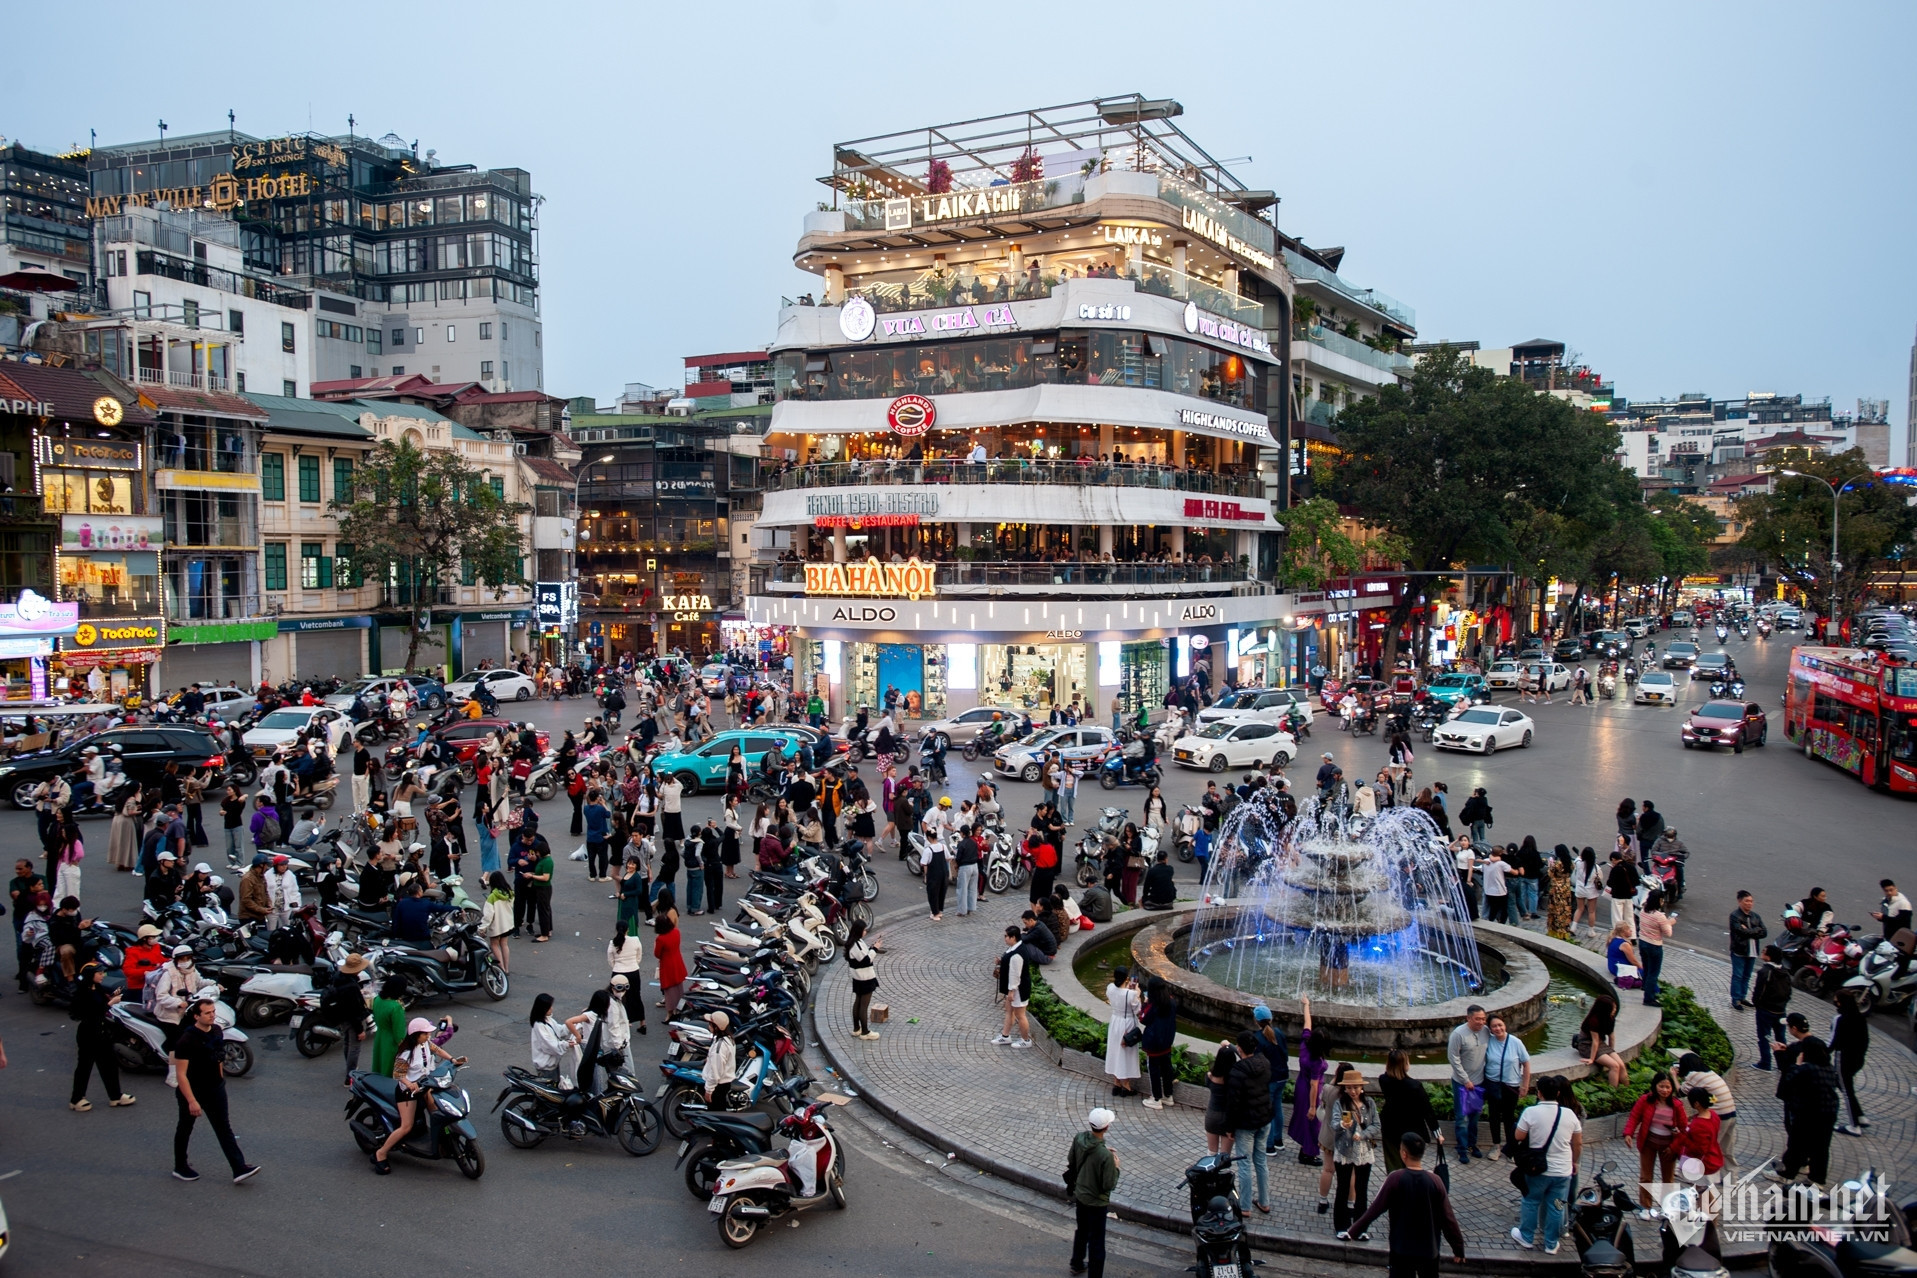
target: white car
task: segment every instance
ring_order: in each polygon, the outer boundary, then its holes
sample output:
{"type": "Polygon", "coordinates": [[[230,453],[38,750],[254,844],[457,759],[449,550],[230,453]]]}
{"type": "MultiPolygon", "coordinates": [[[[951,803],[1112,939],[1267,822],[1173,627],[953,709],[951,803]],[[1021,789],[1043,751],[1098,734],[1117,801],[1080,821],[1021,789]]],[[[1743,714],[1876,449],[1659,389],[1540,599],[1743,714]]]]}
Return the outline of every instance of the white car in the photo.
{"type": "Polygon", "coordinates": [[[1649,619],[1642,617],[1633,617],[1628,619],[1622,624],[1622,628],[1633,638],[1643,638],[1648,635],[1650,627],[1649,619]]]}
{"type": "Polygon", "coordinates": [[[1521,669],[1520,663],[1507,659],[1494,661],[1485,675],[1485,684],[1492,688],[1516,689],[1521,669]]]}
{"type": "Polygon", "coordinates": [[[977,740],[981,734],[997,717],[1009,732],[1019,720],[1019,713],[997,706],[976,706],[944,719],[925,724],[925,731],[937,731],[944,734],[953,746],[962,746],[977,740]]]}
{"type": "Polygon", "coordinates": [[[1196,719],[1200,725],[1225,721],[1236,722],[1256,722],[1283,725],[1295,709],[1309,726],[1313,718],[1309,687],[1296,687],[1285,689],[1242,688],[1232,691],[1219,698],[1213,705],[1200,711],[1196,719]]]}
{"type": "Polygon", "coordinates": [[[1642,673],[1638,679],[1633,698],[1634,702],[1640,704],[1661,704],[1674,705],[1678,699],[1676,680],[1670,673],[1662,670],[1650,670],[1642,673]]]}
{"type": "Polygon", "coordinates": [[[1116,739],[1109,728],[1081,725],[1039,730],[1026,739],[998,749],[993,758],[995,771],[1030,783],[1041,780],[1043,760],[1048,751],[1057,751],[1063,760],[1086,765],[1100,756],[1116,739]]]}
{"type": "Polygon", "coordinates": [[[1434,744],[1440,748],[1492,754],[1501,748],[1514,745],[1527,748],[1532,742],[1535,729],[1534,721],[1517,709],[1482,706],[1471,709],[1440,727],[1434,737],[1434,744]]]}
{"type": "Polygon", "coordinates": [[[537,685],[529,676],[511,669],[488,669],[469,672],[446,686],[446,694],[450,700],[463,701],[475,693],[483,681],[495,699],[500,702],[531,700],[537,693],[537,685]]]}
{"type": "Polygon", "coordinates": [[[284,707],[267,714],[242,736],[242,743],[256,760],[269,757],[282,746],[294,740],[300,731],[311,726],[324,726],[329,747],[336,752],[353,727],[351,721],[337,709],[323,705],[307,707],[284,707]]]}
{"type": "Polygon", "coordinates": [[[1537,682],[1540,669],[1545,670],[1546,691],[1551,692],[1566,690],[1570,687],[1572,677],[1570,669],[1561,663],[1529,661],[1522,664],[1533,684],[1537,682]]]}
{"type": "Polygon", "coordinates": [[[1172,746],[1172,759],[1181,766],[1222,773],[1229,769],[1262,767],[1269,761],[1281,767],[1288,765],[1296,752],[1295,740],[1273,723],[1254,721],[1219,721],[1205,725],[1197,734],[1180,737],[1172,746]]]}

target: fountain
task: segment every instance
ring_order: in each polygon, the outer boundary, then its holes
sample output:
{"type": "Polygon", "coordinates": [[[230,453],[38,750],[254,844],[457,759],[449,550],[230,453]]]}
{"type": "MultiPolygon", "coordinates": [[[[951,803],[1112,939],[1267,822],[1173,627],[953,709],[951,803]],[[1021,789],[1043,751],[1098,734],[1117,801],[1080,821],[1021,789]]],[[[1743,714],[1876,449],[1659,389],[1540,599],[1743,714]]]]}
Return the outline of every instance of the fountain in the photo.
{"type": "Polygon", "coordinates": [[[1475,932],[1444,841],[1428,815],[1408,807],[1389,808],[1369,818],[1309,798],[1288,824],[1273,790],[1260,790],[1234,810],[1220,832],[1199,908],[1190,919],[1149,926],[1134,939],[1133,954],[1142,971],[1169,979],[1178,987],[1183,1020],[1201,1027],[1235,1031],[1247,1024],[1252,1006],[1267,1003],[1283,1021],[1298,1022],[1305,997],[1312,1001],[1314,1027],[1340,1049],[1366,1053],[1391,1048],[1438,1049],[1472,1002],[1504,1014],[1514,1033],[1523,1033],[1542,1017],[1548,976],[1542,963],[1523,948],[1487,945],[1475,932]]]}

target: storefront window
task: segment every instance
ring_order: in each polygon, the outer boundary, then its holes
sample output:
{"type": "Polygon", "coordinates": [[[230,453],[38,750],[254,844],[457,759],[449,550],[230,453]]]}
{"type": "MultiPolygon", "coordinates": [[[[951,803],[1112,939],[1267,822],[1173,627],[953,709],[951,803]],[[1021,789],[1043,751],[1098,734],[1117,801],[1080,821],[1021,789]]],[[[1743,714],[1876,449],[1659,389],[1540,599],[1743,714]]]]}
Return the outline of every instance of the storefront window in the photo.
{"type": "Polygon", "coordinates": [[[42,490],[46,511],[79,514],[134,514],[137,490],[130,473],[47,469],[42,471],[42,490]]]}
{"type": "Polygon", "coordinates": [[[1120,665],[1119,708],[1123,722],[1128,725],[1136,724],[1141,710],[1149,713],[1161,705],[1169,686],[1169,668],[1167,648],[1162,640],[1149,640],[1122,644],[1120,651],[1120,665]]]}
{"type": "Polygon", "coordinates": [[[984,645],[981,651],[983,662],[979,704],[1034,711],[1048,711],[1053,707],[1087,699],[1085,645],[1014,645],[984,645]]]}
{"type": "Polygon", "coordinates": [[[874,718],[883,712],[888,696],[895,700],[900,717],[914,719],[943,717],[946,707],[945,646],[856,642],[850,645],[853,682],[853,700],[849,708],[854,714],[859,706],[869,707],[874,718]]]}
{"type": "Polygon", "coordinates": [[[145,552],[118,557],[63,555],[60,560],[61,598],[82,602],[82,617],[103,617],[150,615],[159,610],[157,553],[145,552]]]}

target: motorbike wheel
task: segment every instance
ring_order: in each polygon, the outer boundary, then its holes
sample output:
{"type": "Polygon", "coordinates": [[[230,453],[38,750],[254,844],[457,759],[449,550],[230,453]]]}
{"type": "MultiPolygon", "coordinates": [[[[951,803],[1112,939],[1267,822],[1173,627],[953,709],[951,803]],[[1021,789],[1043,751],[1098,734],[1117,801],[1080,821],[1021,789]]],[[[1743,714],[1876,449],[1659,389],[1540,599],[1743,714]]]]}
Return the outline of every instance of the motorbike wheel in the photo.
{"type": "Polygon", "coordinates": [[[1148,769],[1143,775],[1144,782],[1147,787],[1153,787],[1159,785],[1162,780],[1162,775],[1158,768],[1154,767],[1148,769]]]}
{"type": "Polygon", "coordinates": [[[713,1187],[717,1179],[717,1167],[722,1158],[738,1156],[736,1152],[723,1154],[715,1149],[715,1143],[709,1138],[700,1138],[693,1143],[686,1156],[684,1175],[684,1182],[688,1191],[697,1200],[703,1203],[711,1201],[713,1187]]]}
{"type": "Polygon", "coordinates": [[[336,795],[336,790],[330,790],[318,796],[313,800],[314,806],[321,810],[330,810],[333,806],[336,795]]]}
{"type": "Polygon", "coordinates": [[[838,953],[838,943],[830,928],[823,930],[818,939],[820,948],[817,955],[817,961],[822,965],[831,963],[836,957],[838,953]]]}
{"type": "Polygon", "coordinates": [[[475,1140],[464,1137],[455,1137],[454,1159],[461,1172],[467,1179],[476,1181],[482,1177],[485,1169],[485,1162],[483,1153],[475,1140]]]}
{"type": "Polygon", "coordinates": [[[223,1075],[232,1078],[244,1077],[252,1068],[255,1060],[250,1042],[229,1041],[225,1043],[221,1063],[223,1075]]]}
{"type": "Polygon", "coordinates": [[[1009,870],[1001,864],[991,868],[987,874],[987,886],[993,893],[1002,894],[1008,890],[1011,884],[1011,876],[1009,870]]]}
{"type": "Polygon", "coordinates": [[[530,1122],[537,1123],[541,1101],[532,1096],[522,1095],[508,1102],[501,1114],[500,1122],[502,1133],[509,1145],[519,1149],[532,1149],[543,1143],[547,1135],[543,1130],[531,1131],[511,1120],[510,1115],[517,1114],[530,1122]]]}
{"type": "Polygon", "coordinates": [[[703,1095],[700,1090],[684,1083],[675,1083],[669,1087],[659,1104],[660,1113],[667,1133],[675,1139],[684,1140],[693,1130],[681,1107],[687,1102],[703,1103],[703,1095]]]}
{"type": "Polygon", "coordinates": [[[897,763],[902,764],[908,762],[910,755],[910,747],[902,742],[894,746],[893,757],[897,763]]]}
{"type": "Polygon", "coordinates": [[[874,901],[878,898],[880,890],[880,883],[874,871],[868,869],[862,872],[860,883],[863,889],[863,900],[868,903],[874,901]]]}
{"type": "Polygon", "coordinates": [[[754,1205],[753,1200],[747,1195],[736,1195],[729,1200],[717,1219],[718,1229],[722,1239],[729,1248],[741,1249],[749,1245],[755,1238],[759,1225],[759,1219],[740,1214],[739,1207],[754,1205]]]}
{"type": "Polygon", "coordinates": [[[272,1023],[275,1018],[272,1012],[272,1005],[276,1000],[249,995],[242,997],[236,1010],[239,1023],[246,1028],[262,1028],[272,1023]]]}
{"type": "Polygon", "coordinates": [[[325,1054],[330,1045],[330,1040],[318,1033],[318,1026],[309,1021],[303,1023],[293,1034],[294,1045],[301,1056],[310,1059],[315,1059],[325,1054]]]}
{"type": "Polygon", "coordinates": [[[649,1156],[658,1149],[663,1137],[663,1127],[658,1111],[642,1097],[634,1097],[617,1131],[618,1141],[628,1154],[637,1157],[649,1156]]]}
{"type": "Polygon", "coordinates": [[[256,782],[258,774],[257,768],[250,760],[229,765],[227,772],[228,779],[234,781],[243,786],[250,786],[256,782]]]}
{"type": "Polygon", "coordinates": [[[543,780],[534,786],[532,792],[537,799],[542,802],[549,801],[553,798],[557,791],[555,782],[549,778],[543,780]]]}
{"type": "Polygon", "coordinates": [[[1859,1013],[1868,1017],[1875,1009],[1877,1004],[1874,988],[1867,986],[1854,992],[1859,1013]]]}
{"type": "Polygon", "coordinates": [[[848,1206],[842,1176],[837,1162],[828,1173],[828,1190],[834,1209],[843,1210],[848,1206]]]}
{"type": "Polygon", "coordinates": [[[378,1149],[382,1141],[369,1131],[356,1114],[349,1122],[349,1129],[362,1153],[369,1155],[378,1149]]]}
{"type": "Polygon", "coordinates": [[[1012,873],[1012,884],[1014,888],[1023,887],[1029,879],[1030,870],[1022,859],[1015,863],[1012,873]]]}
{"type": "Polygon", "coordinates": [[[509,975],[495,964],[489,963],[483,973],[480,982],[483,991],[491,1001],[500,1001],[506,998],[509,990],[509,975]]]}
{"type": "Polygon", "coordinates": [[[1102,788],[1108,791],[1114,790],[1118,787],[1119,783],[1116,777],[1112,773],[1108,772],[1101,772],[1099,780],[1102,788]]]}
{"type": "Polygon", "coordinates": [[[1099,872],[1096,866],[1088,862],[1078,864],[1075,875],[1075,880],[1078,886],[1088,888],[1099,880],[1099,872]]]}
{"type": "Polygon", "coordinates": [[[1801,967],[1792,974],[1791,981],[1797,989],[1814,993],[1820,989],[1823,983],[1822,974],[1814,964],[1801,967]]]}
{"type": "Polygon", "coordinates": [[[1195,855],[1192,840],[1183,840],[1175,843],[1175,855],[1180,862],[1189,863],[1193,861],[1195,855]]]}
{"type": "MultiPolygon", "coordinates": [[[[979,753],[976,744],[969,743],[962,747],[960,752],[965,761],[972,762],[977,760],[979,753]]],[[[31,802],[23,806],[31,807],[31,802]]]]}

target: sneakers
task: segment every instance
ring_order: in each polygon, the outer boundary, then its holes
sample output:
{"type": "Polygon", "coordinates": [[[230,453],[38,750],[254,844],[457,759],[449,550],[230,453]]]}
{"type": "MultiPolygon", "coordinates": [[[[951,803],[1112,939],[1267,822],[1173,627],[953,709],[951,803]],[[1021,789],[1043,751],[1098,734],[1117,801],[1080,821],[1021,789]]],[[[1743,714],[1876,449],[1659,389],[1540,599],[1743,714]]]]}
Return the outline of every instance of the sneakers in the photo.
{"type": "Polygon", "coordinates": [[[176,1169],[171,1173],[175,1179],[186,1182],[194,1182],[200,1179],[199,1173],[190,1167],[182,1169],[176,1169]]]}
{"type": "Polygon", "coordinates": [[[1841,1124],[1834,1129],[1838,1132],[1849,1136],[1858,1137],[1862,1137],[1863,1133],[1862,1129],[1856,1125],[1848,1124],[1841,1124]]]}
{"type": "Polygon", "coordinates": [[[1169,1095],[1163,1098],[1163,1105],[1168,1108],[1175,1107],[1175,1099],[1169,1095]]]}
{"type": "Polygon", "coordinates": [[[137,1103],[137,1098],[129,1094],[123,1094],[117,1098],[110,1101],[110,1106],[115,1107],[122,1107],[131,1106],[137,1103]]]}
{"type": "Polygon", "coordinates": [[[855,1032],[853,1037],[868,1041],[876,1040],[880,1038],[880,1034],[875,1031],[868,1031],[861,1033],[855,1032]]]}
{"type": "Polygon", "coordinates": [[[1514,1226],[1509,1233],[1510,1238],[1522,1248],[1526,1250],[1532,1250],[1536,1247],[1532,1242],[1525,1239],[1519,1227],[1514,1226]]]}
{"type": "Polygon", "coordinates": [[[235,1184],[243,1183],[258,1174],[261,1169],[255,1165],[247,1165],[234,1175],[233,1180],[235,1184]]]}
{"type": "Polygon", "coordinates": [[[1031,1039],[1018,1039],[1013,1041],[1010,1045],[1015,1048],[1030,1048],[1034,1045],[1031,1039]]]}
{"type": "Polygon", "coordinates": [[[989,1041],[994,1045],[1010,1045],[1014,1041],[1010,1036],[1003,1034],[999,1034],[989,1041]]]}
{"type": "Polygon", "coordinates": [[[1555,1255],[1559,1253],[1562,1239],[1557,1243],[1555,1243],[1548,1247],[1543,1249],[1545,1255],[1555,1255]]]}
{"type": "Polygon", "coordinates": [[[74,1102],[70,1102],[69,1106],[70,1110],[77,1112],[88,1112],[93,1108],[89,1099],[83,1097],[79,1100],[74,1102]]]}
{"type": "Polygon", "coordinates": [[[1144,1108],[1155,1110],[1162,1110],[1164,1107],[1164,1102],[1157,1099],[1147,1098],[1142,1103],[1144,1108]]]}
{"type": "Polygon", "coordinates": [[[1494,1145],[1488,1152],[1480,1156],[1491,1161],[1498,1161],[1502,1159],[1502,1149],[1494,1145]]]}
{"type": "Polygon", "coordinates": [[[1860,1117],[1857,1121],[1857,1125],[1866,1129],[1871,1126],[1871,1120],[1867,1117],[1860,1117]]]}

